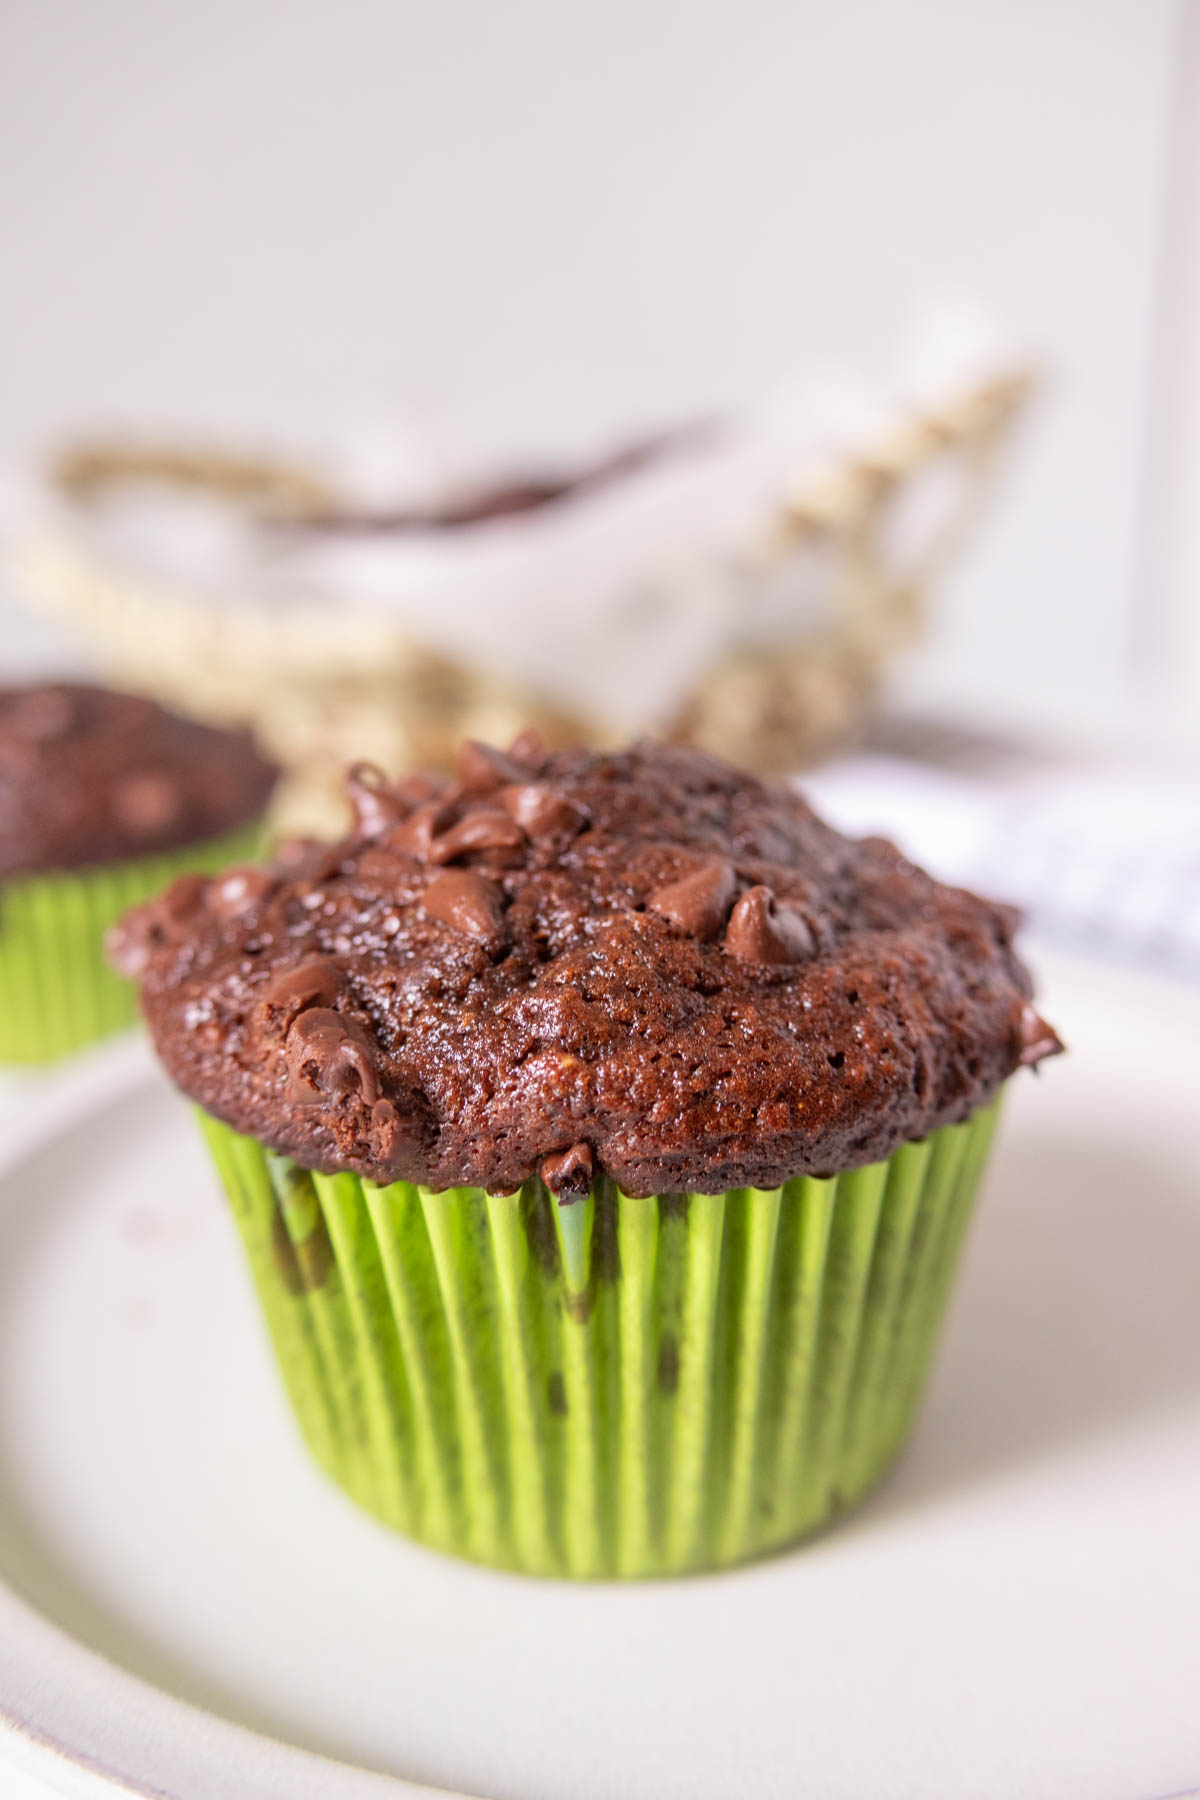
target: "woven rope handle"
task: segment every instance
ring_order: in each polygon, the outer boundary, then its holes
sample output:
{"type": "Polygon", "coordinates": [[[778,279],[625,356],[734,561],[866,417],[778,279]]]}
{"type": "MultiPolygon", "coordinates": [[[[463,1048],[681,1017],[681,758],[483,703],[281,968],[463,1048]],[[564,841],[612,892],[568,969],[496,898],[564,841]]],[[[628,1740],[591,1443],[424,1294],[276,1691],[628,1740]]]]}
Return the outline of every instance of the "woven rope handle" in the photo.
{"type": "MultiPolygon", "coordinates": [[[[111,677],[217,721],[252,720],[280,759],[297,771],[288,826],[300,829],[340,821],[340,785],[332,773],[357,755],[396,767],[452,762],[464,735],[499,741],[533,721],[552,744],[602,737],[604,723],[565,716],[546,697],[519,691],[492,672],[436,655],[381,615],[352,616],[337,610],[292,621],[278,650],[286,653],[269,685],[259,679],[263,633],[278,633],[278,620],[249,606],[230,613],[214,631],[212,612],[186,590],[130,577],[69,538],[33,543],[27,554],[27,584],[45,606],[89,635],[111,677]]],[[[942,407],[913,414],[867,450],[841,458],[823,479],[793,483],[771,508],[768,539],[748,548],[743,580],[752,584],[755,564],[822,548],[830,611],[824,624],[772,642],[735,642],[697,681],[663,732],[751,766],[786,771],[852,737],[866,716],[892,653],[919,633],[930,580],[988,497],[994,464],[1034,384],[1028,371],[983,380],[942,407]],[[956,500],[914,561],[900,567],[888,525],[908,494],[943,456],[956,460],[964,477],[956,500]]],[[[315,471],[277,459],[179,447],[96,441],[64,451],[52,472],[59,491],[79,507],[127,485],[151,483],[223,498],[253,520],[322,512],[338,499],[315,471]]]]}
{"type": "Polygon", "coordinates": [[[330,486],[310,469],[282,459],[172,444],[138,444],[100,439],[69,446],[56,456],[50,470],[51,482],[65,498],[86,505],[121,487],[155,485],[217,496],[254,513],[272,516],[282,513],[304,513],[330,506],[335,496],[330,486]]]}

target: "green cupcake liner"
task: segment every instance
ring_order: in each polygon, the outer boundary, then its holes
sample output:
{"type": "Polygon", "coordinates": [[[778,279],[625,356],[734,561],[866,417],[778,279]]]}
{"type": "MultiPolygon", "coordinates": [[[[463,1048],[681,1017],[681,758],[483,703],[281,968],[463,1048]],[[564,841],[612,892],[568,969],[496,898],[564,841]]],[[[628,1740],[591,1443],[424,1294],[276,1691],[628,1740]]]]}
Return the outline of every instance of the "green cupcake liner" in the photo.
{"type": "Polygon", "coordinates": [[[230,833],[161,854],[77,870],[47,872],[0,881],[0,1063],[33,1064],[53,1061],[132,1024],[138,1012],[136,987],[112,971],[103,957],[103,939],[108,928],[129,908],[152,896],[187,870],[218,871],[229,864],[254,859],[261,845],[262,822],[257,820],[230,833]]]}
{"type": "Polygon", "coordinates": [[[778,1190],[627,1198],[606,1181],[587,1199],[560,1206],[538,1181],[505,1198],[469,1188],[437,1193],[401,1182],[381,1188],[350,1174],[314,1175],[202,1113],[200,1121],[235,1215],[290,1399],[311,1450],[332,1478],[378,1518],[426,1544],[493,1566],[558,1577],[651,1576],[713,1568],[765,1554],[823,1526],[867,1492],[899,1452],[913,1421],[998,1111],[997,1102],[968,1121],[901,1148],[889,1160],[830,1179],[796,1179],[778,1190]]]}

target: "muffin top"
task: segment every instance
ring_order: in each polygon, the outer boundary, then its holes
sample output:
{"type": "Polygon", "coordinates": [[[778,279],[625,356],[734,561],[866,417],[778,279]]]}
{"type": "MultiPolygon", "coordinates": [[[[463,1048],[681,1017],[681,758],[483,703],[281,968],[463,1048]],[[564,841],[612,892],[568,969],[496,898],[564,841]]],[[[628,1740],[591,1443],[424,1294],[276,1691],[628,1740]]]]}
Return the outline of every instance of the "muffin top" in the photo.
{"type": "Polygon", "coordinates": [[[213,880],[190,875],[122,921],[109,942],[115,964],[142,981],[144,1009],[162,1062],[182,1090],[225,1122],[317,1170],[509,1193],[537,1174],[563,1199],[609,1175],[627,1195],[765,1186],[869,1163],[982,1105],[1014,1070],[1062,1047],[1029,1005],[1030,978],[1012,948],[1015,912],[932,880],[883,839],[848,840],[821,822],[800,797],[691,750],[646,744],[619,754],[547,753],[530,733],[505,752],[468,743],[454,784],[423,776],[391,784],[362,764],[348,778],[356,828],[340,845],[291,844],[270,870],[237,869],[213,880]]]}
{"type": "Polygon", "coordinates": [[[81,684],[58,683],[0,690],[0,876],[72,868],[151,854],[217,836],[253,818],[265,806],[277,773],[257,752],[248,734],[218,730],[175,716],[145,698],[81,684]]]}

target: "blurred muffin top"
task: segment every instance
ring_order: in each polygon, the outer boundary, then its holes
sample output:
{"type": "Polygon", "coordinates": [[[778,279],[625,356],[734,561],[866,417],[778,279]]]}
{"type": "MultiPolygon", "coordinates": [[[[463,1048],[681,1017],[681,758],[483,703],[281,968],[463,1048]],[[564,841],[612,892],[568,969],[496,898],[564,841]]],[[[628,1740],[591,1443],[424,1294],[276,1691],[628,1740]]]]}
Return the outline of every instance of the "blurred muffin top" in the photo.
{"type": "Polygon", "coordinates": [[[0,876],[115,862],[211,838],[250,820],[264,808],[277,772],[259,755],[247,733],[221,731],[173,715],[147,699],[78,683],[0,689],[0,876]]]}
{"type": "Polygon", "coordinates": [[[508,1193],[536,1174],[565,1199],[607,1174],[629,1195],[763,1186],[869,1163],[984,1104],[1013,1071],[1062,1047],[1030,1006],[1030,979],[1013,950],[1014,912],[930,879],[883,839],[848,840],[822,823],[800,797],[689,750],[646,744],[620,754],[547,753],[530,733],[504,752],[468,743],[454,784],[423,776],[391,784],[361,765],[348,778],[357,824],[338,846],[289,845],[272,869],[186,877],[117,926],[109,945],[116,966],[141,979],[145,1012],[162,1061],[180,1088],[213,1114],[314,1169],[508,1193]]]}

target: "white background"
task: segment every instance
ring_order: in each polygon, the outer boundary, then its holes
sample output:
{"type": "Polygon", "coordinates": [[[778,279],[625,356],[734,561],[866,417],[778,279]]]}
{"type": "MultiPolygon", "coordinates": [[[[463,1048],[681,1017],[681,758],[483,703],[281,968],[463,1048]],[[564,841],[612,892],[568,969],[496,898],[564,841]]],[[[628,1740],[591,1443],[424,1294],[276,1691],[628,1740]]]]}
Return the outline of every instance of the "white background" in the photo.
{"type": "Polygon", "coordinates": [[[906,672],[911,696],[1064,717],[1120,711],[1131,697],[1186,718],[1191,702],[1188,490],[1177,459],[1178,258],[1192,192],[1176,178],[1187,149],[1171,122],[1186,40],[1185,6],[1166,0],[774,0],[607,0],[603,7],[552,0],[311,0],[307,3],[6,0],[0,15],[0,449],[18,460],[65,428],[109,422],[223,428],[278,439],[376,419],[415,399],[519,431],[579,439],[757,394],[788,370],[838,361],[883,374],[903,328],[926,302],[961,296],[983,305],[1045,368],[1046,386],[1007,492],[968,563],[943,592],[936,638],[906,672]]]}
{"type": "MultiPolygon", "coordinates": [[[[903,673],[910,700],[1048,719],[1136,714],[1186,725],[1200,710],[1200,543],[1190,499],[1200,477],[1200,103],[1200,37],[1194,0],[720,0],[292,0],[0,0],[0,459],[19,465],[64,431],[99,423],[220,429],[283,441],[382,417],[411,401],[576,441],[755,395],[791,369],[845,362],[883,375],[906,323],[927,304],[961,296],[986,308],[1045,369],[1044,395],[995,516],[941,598],[937,635],[903,673]]],[[[1109,1397],[1113,1330],[1154,1347],[1100,1288],[1060,1403],[1072,1415],[1089,1378],[1109,1397]]],[[[44,652],[29,629],[1,610],[0,669],[44,652]]],[[[1018,1614],[1013,1668],[1047,1645],[1018,1614]]],[[[1132,1511],[1127,1538],[1148,1556],[1162,1545],[1132,1511]]],[[[1133,1553],[1120,1596],[1134,1606],[1147,1592],[1133,1553]]],[[[1090,1713],[1100,1728],[1121,1717],[1111,1691],[1090,1713]]],[[[1146,1319],[1163,1329],[1160,1299],[1147,1288],[1146,1319]]],[[[1045,1715],[1056,1715],[1059,1689],[1046,1681],[1045,1715]]]]}

